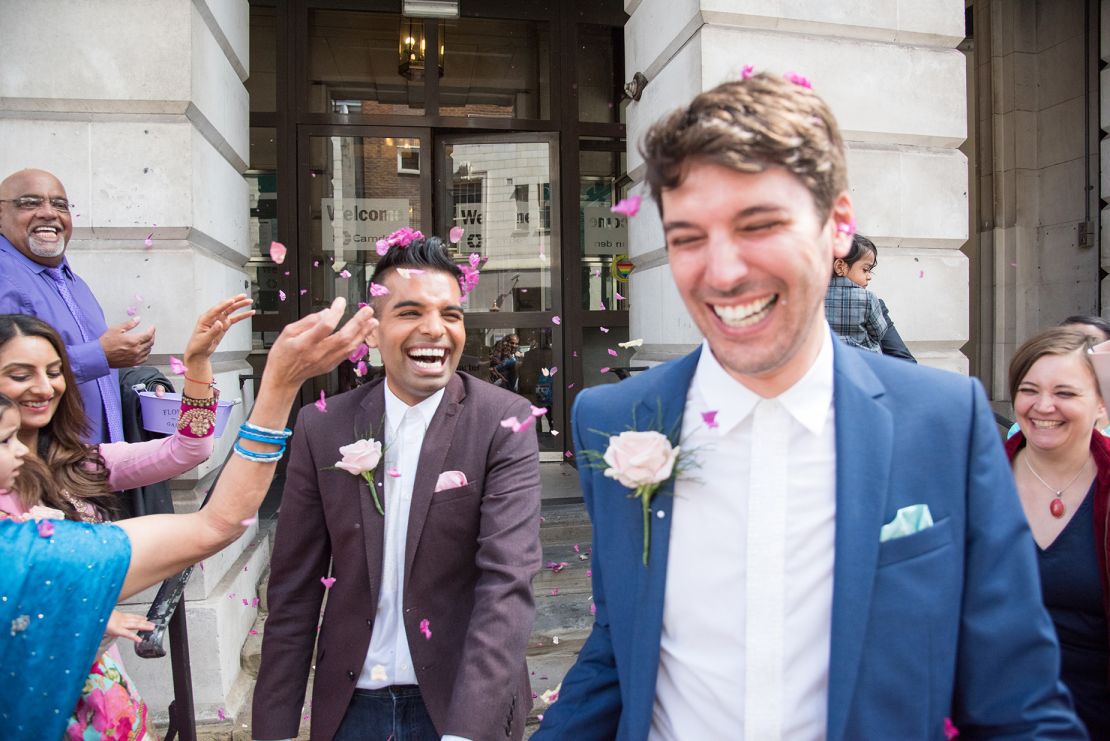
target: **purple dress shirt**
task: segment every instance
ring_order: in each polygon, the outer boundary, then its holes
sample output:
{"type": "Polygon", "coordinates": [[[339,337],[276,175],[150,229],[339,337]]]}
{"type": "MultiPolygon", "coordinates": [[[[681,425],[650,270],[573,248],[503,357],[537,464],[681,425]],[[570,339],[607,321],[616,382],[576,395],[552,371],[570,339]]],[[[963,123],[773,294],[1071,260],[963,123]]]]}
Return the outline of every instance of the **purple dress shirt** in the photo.
{"type": "MultiPolygon", "coordinates": [[[[111,377],[110,390],[115,396],[115,408],[120,409],[118,371],[110,368],[98,338],[84,343],[76,321],[61,297],[53,280],[46,272],[47,267],[29,259],[5,238],[0,235],[0,313],[30,314],[48,323],[61,334],[82,396],[84,407],[90,419],[91,432],[87,442],[97,444],[109,442],[109,434],[105,414],[105,406],[97,379],[107,374],[111,377]]],[[[70,291],[81,309],[92,335],[97,338],[108,329],[103,311],[88,285],[70,269],[67,260],[63,259],[61,266],[66,276],[70,291]]]]}

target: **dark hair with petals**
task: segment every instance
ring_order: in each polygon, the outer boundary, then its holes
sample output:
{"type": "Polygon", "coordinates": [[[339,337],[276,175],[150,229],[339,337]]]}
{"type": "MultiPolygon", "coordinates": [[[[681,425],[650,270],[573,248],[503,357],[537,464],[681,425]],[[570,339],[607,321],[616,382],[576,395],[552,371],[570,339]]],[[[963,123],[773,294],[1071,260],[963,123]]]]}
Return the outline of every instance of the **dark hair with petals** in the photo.
{"type": "Polygon", "coordinates": [[[744,173],[759,173],[776,166],[782,167],[797,177],[812,194],[819,217],[823,220],[827,217],[837,196],[847,190],[847,170],[842,139],[835,119],[825,102],[808,87],[768,73],[758,73],[739,80],[724,83],[695,97],[686,108],[676,110],[652,126],[647,133],[640,149],[646,163],[646,177],[653,198],[661,210],[660,191],[677,187],[685,176],[686,167],[693,161],[713,163],[744,173]]]}
{"type": "Polygon", "coordinates": [[[40,492],[26,491],[22,483],[16,492],[27,507],[40,503],[63,511],[68,519],[83,519],[73,502],[86,501],[108,512],[113,511],[113,498],[107,483],[107,470],[97,447],[83,442],[89,431],[89,423],[62,338],[52,326],[34,317],[20,314],[0,314],[0,349],[16,337],[34,337],[43,339],[51,345],[61,360],[62,374],[66,386],[53,417],[39,432],[37,450],[31,451],[47,468],[50,481],[40,492]]]}

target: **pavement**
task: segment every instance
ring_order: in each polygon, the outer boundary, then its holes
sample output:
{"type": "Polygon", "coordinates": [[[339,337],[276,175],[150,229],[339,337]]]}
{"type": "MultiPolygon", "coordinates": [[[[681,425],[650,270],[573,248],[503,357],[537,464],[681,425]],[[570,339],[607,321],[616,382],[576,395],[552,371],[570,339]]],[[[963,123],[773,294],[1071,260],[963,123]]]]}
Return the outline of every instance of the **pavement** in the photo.
{"type": "MultiPolygon", "coordinates": [[[[534,698],[534,707],[527,722],[525,739],[538,727],[538,718],[545,711],[544,693],[555,690],[574,661],[592,626],[590,572],[591,528],[581,500],[577,474],[572,466],[561,464],[540,464],[543,493],[541,511],[541,540],[545,566],[533,581],[537,615],[527,654],[534,698]]],[[[224,721],[196,726],[198,741],[251,741],[250,711],[254,684],[260,662],[260,652],[268,610],[267,593],[268,571],[259,585],[260,603],[258,617],[241,651],[241,667],[251,679],[249,692],[238,713],[228,716],[224,721]]],[[[306,702],[297,739],[309,739],[310,714],[306,702]]],[[[310,674],[306,698],[311,698],[312,678],[310,674]]]]}

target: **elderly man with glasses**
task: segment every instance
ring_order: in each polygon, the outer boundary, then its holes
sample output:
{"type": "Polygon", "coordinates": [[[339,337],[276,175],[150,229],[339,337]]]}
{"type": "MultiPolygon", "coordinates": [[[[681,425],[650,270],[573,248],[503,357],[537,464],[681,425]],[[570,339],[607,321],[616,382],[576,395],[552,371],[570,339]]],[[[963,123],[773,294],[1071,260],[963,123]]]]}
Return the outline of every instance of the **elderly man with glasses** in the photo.
{"type": "Polygon", "coordinates": [[[140,322],[139,316],[108,328],[102,309],[88,286],[70,267],[64,255],[72,233],[72,206],[60,181],[49,172],[25,168],[0,181],[0,313],[20,313],[33,315],[51,324],[64,337],[91,427],[88,443],[119,442],[123,437],[117,369],[141,365],[148,357],[154,341],[155,327],[139,332],[131,332],[140,322]]]}

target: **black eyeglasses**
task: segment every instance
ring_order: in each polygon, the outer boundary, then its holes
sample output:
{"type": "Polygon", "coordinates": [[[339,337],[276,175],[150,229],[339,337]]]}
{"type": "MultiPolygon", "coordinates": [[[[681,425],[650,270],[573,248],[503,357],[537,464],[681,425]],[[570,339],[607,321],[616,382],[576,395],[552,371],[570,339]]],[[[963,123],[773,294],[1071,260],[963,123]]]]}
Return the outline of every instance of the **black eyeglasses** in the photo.
{"type": "Polygon", "coordinates": [[[66,213],[70,211],[72,204],[65,198],[61,197],[45,198],[41,196],[34,196],[28,195],[19,197],[12,199],[0,199],[0,203],[7,202],[14,204],[17,209],[27,211],[37,210],[47,203],[57,212],[66,213]]]}

